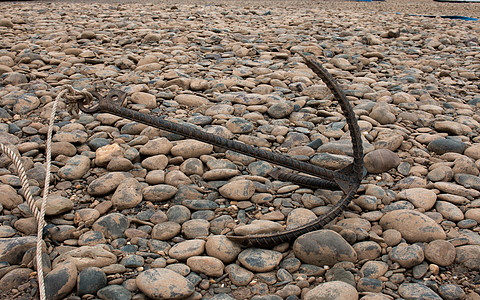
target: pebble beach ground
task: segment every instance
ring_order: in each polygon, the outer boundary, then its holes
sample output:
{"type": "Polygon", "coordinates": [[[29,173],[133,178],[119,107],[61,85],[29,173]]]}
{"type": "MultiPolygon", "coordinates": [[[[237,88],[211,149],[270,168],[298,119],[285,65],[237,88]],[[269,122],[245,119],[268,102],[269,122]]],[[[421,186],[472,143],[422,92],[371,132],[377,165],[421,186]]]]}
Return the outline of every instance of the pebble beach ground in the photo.
{"type": "MultiPolygon", "coordinates": [[[[210,133],[276,151],[324,167],[337,169],[351,163],[351,145],[345,120],[329,91],[295,52],[312,52],[341,84],[356,113],[364,140],[366,175],[356,197],[343,214],[324,229],[301,236],[295,242],[266,249],[243,248],[227,239],[225,233],[252,234],[295,228],[325,213],[343,194],[339,191],[315,190],[268,177],[274,165],[236,153],[177,136],[109,114],[83,114],[73,117],[62,102],[54,129],[52,187],[46,213],[47,222],[55,225],[46,239],[44,262],[48,299],[358,299],[369,300],[412,299],[480,299],[480,136],[480,22],[410,15],[459,15],[480,19],[480,4],[453,4],[428,1],[345,2],[341,1],[192,1],[141,3],[51,1],[47,2],[0,2],[0,143],[11,143],[21,156],[36,200],[41,198],[44,181],[46,133],[53,101],[66,85],[105,93],[112,87],[127,92],[127,107],[202,129],[210,133]]],[[[21,183],[10,160],[2,155],[0,161],[0,287],[2,299],[38,299],[34,258],[36,223],[21,193],[21,183]]]]}

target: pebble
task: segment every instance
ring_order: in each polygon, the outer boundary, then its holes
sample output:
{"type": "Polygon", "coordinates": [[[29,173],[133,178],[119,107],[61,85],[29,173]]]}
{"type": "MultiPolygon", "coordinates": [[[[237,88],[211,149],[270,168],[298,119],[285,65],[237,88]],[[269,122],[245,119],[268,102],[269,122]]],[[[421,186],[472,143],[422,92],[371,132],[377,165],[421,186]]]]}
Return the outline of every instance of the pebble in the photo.
{"type": "Polygon", "coordinates": [[[85,269],[78,274],[77,283],[77,291],[79,295],[88,294],[96,294],[98,290],[104,288],[107,284],[107,279],[106,275],[100,268],[96,267],[91,267],[85,269]]]}
{"type": "Polygon", "coordinates": [[[185,278],[181,275],[173,271],[163,268],[156,268],[141,272],[136,278],[136,284],[140,291],[141,291],[147,296],[153,299],[181,299],[190,296],[195,290],[193,285],[185,278]]]}
{"type": "Polygon", "coordinates": [[[400,232],[404,239],[411,243],[420,242],[429,242],[435,240],[444,240],[446,237],[444,230],[433,220],[424,214],[412,210],[400,209],[386,213],[380,220],[380,224],[384,230],[389,229],[394,229],[400,232]]]}
{"type": "Polygon", "coordinates": [[[355,262],[357,259],[357,254],[354,249],[345,241],[341,235],[331,230],[320,230],[314,232],[308,233],[302,236],[295,241],[293,248],[295,254],[302,262],[319,266],[326,266],[324,265],[332,266],[338,262],[343,261],[348,261],[355,262]]]}
{"type": "Polygon", "coordinates": [[[440,155],[451,152],[455,153],[459,153],[462,154],[465,150],[466,146],[465,143],[457,141],[450,139],[436,139],[428,144],[428,150],[437,154],[440,155]]]}
{"type": "Polygon", "coordinates": [[[74,262],[65,262],[58,265],[44,277],[46,297],[49,299],[62,299],[66,296],[75,288],[77,281],[77,268],[74,262]]]}
{"type": "MultiPolygon", "coordinates": [[[[388,299],[395,298],[413,299],[422,289],[414,285],[408,295],[408,285],[423,283],[433,292],[420,295],[426,299],[462,299],[473,290],[470,279],[450,285],[450,276],[465,277],[457,270],[466,269],[473,273],[480,269],[477,226],[480,221],[477,199],[480,195],[478,91],[478,40],[472,36],[476,22],[438,18],[433,23],[413,14],[450,15],[447,7],[424,3],[417,5],[396,0],[393,11],[390,4],[364,7],[348,2],[333,2],[330,14],[322,8],[292,4],[219,6],[174,4],[111,5],[107,3],[25,7],[21,4],[4,5],[0,25],[3,39],[0,54],[0,142],[14,144],[24,163],[37,203],[43,193],[47,126],[55,97],[67,83],[79,90],[99,90],[103,96],[109,86],[127,92],[126,107],[176,123],[185,124],[225,138],[260,147],[336,171],[353,162],[348,126],[329,90],[295,52],[304,51],[324,58],[324,66],[341,84],[360,122],[367,173],[360,189],[347,209],[323,229],[267,250],[244,248],[228,239],[225,234],[264,234],[294,228],[325,214],[340,198],[342,192],[308,188],[269,177],[273,164],[106,113],[72,115],[61,102],[53,130],[51,198],[47,206],[47,222],[55,224],[45,244],[51,257],[45,256],[47,275],[72,268],[71,275],[56,281],[55,298],[138,299],[188,297],[192,299],[321,299],[327,285],[350,284],[334,293],[336,298],[388,299]],[[171,295],[168,287],[177,288],[164,269],[179,276],[180,296],[171,295]],[[136,280],[153,271],[160,286],[144,278],[142,290],[136,280]],[[312,21],[310,14],[321,16],[312,21]],[[82,19],[93,16],[88,24],[82,19]]],[[[32,264],[36,223],[27,205],[15,167],[3,154],[0,158],[0,260],[11,264],[1,268],[2,286],[13,287],[0,298],[35,298],[32,264]]],[[[455,14],[475,16],[475,10],[456,8],[455,14]]]]}
{"type": "Polygon", "coordinates": [[[81,272],[83,270],[89,267],[98,267],[100,268],[117,262],[116,256],[110,252],[106,245],[98,245],[94,246],[84,246],[67,251],[59,256],[53,260],[52,266],[54,267],[65,262],[73,262],[75,265],[77,270],[81,272]]]}
{"type": "Polygon", "coordinates": [[[382,173],[390,170],[397,167],[401,163],[400,159],[397,154],[387,149],[378,149],[373,151],[366,154],[364,158],[364,163],[366,168],[369,173],[382,173]]]}
{"type": "Polygon", "coordinates": [[[277,266],[278,266],[282,258],[281,253],[276,251],[263,249],[253,248],[248,249],[244,250],[238,255],[238,259],[243,266],[247,269],[251,271],[258,272],[267,272],[273,270],[277,266]]]}
{"type": "Polygon", "coordinates": [[[392,261],[399,263],[402,267],[406,268],[410,268],[415,266],[423,262],[424,258],[424,254],[423,249],[419,246],[415,244],[411,245],[400,244],[392,249],[389,255],[392,261]]]}
{"type": "Polygon", "coordinates": [[[304,299],[308,300],[333,299],[343,300],[352,299],[358,299],[358,293],[354,287],[347,283],[340,281],[331,281],[329,282],[321,283],[316,287],[312,289],[305,294],[304,299]]]}
{"type": "Polygon", "coordinates": [[[119,184],[114,193],[111,200],[113,205],[116,209],[123,209],[132,208],[138,205],[142,200],[142,187],[138,180],[134,178],[127,178],[119,184]]]}
{"type": "Polygon", "coordinates": [[[132,296],[131,297],[131,292],[124,287],[119,285],[108,285],[97,292],[98,297],[105,300],[130,300],[132,296]]]}
{"type": "Polygon", "coordinates": [[[422,208],[426,211],[430,210],[435,204],[437,200],[437,196],[435,192],[431,190],[423,188],[410,188],[412,189],[407,189],[397,194],[397,197],[401,199],[405,199],[412,203],[416,208],[422,208]]]}
{"type": "Polygon", "coordinates": [[[401,297],[405,298],[406,299],[421,299],[438,300],[443,299],[432,290],[428,287],[422,284],[416,283],[404,283],[399,286],[398,291],[401,297]]]}
{"type": "Polygon", "coordinates": [[[19,286],[28,280],[32,271],[31,269],[27,268],[17,268],[12,270],[5,274],[4,275],[0,280],[0,290],[3,291],[7,291],[18,288],[19,286]]]}
{"type": "Polygon", "coordinates": [[[204,256],[193,256],[188,258],[186,262],[189,267],[193,271],[197,273],[202,273],[208,276],[213,277],[218,277],[222,275],[224,271],[224,265],[222,261],[214,257],[204,256]]]}
{"type": "Polygon", "coordinates": [[[450,265],[454,262],[456,254],[456,250],[454,246],[450,242],[442,240],[436,240],[427,244],[424,251],[426,259],[438,265],[442,266],[446,266],[450,265]]]}

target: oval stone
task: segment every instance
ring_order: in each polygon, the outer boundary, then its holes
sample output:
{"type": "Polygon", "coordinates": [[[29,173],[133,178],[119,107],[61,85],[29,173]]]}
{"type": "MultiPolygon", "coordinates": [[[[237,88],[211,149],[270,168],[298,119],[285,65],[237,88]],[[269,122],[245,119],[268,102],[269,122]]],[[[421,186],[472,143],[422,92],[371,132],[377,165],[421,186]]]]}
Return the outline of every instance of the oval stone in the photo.
{"type": "Polygon", "coordinates": [[[435,221],[424,214],[416,211],[404,209],[387,212],[380,220],[380,224],[384,230],[391,229],[395,229],[401,233],[403,238],[410,243],[421,242],[429,242],[435,240],[446,240],[446,235],[441,226],[435,222],[435,221]]]}
{"type": "Polygon", "coordinates": [[[305,263],[323,267],[324,265],[332,266],[338,262],[345,261],[355,262],[357,259],[357,254],[350,244],[339,234],[331,230],[320,230],[311,232],[301,236],[296,240],[293,246],[293,250],[297,258],[298,258],[305,263]]]}
{"type": "Polygon", "coordinates": [[[155,269],[150,269],[139,274],[136,279],[137,288],[147,296],[153,299],[182,299],[191,295],[195,290],[193,284],[180,274],[165,268],[153,268],[155,269]]]}

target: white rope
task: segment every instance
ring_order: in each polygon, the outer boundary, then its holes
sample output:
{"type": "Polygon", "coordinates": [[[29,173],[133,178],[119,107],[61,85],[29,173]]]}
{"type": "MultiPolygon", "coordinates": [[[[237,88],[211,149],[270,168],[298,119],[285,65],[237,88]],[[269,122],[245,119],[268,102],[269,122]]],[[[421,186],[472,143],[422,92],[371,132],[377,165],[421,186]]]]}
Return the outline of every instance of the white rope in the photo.
{"type": "Polygon", "coordinates": [[[68,93],[67,99],[70,105],[70,112],[76,115],[79,109],[75,106],[80,98],[84,98],[87,103],[94,97],[91,94],[85,90],[80,92],[75,90],[70,86],[66,86],[57,96],[52,107],[47,134],[46,157],[46,170],[45,183],[43,193],[43,197],[40,211],[36,206],[33,198],[28,180],[22,161],[15,151],[8,146],[0,143],[0,150],[10,158],[17,169],[22,186],[24,196],[30,209],[34,215],[37,222],[36,256],[37,274],[38,282],[39,286],[40,300],[46,300],[45,286],[44,281],[42,253],[43,241],[43,230],[45,226],[45,221],[44,219],[50,184],[51,170],[51,147],[54,121],[59,100],[68,93]]]}

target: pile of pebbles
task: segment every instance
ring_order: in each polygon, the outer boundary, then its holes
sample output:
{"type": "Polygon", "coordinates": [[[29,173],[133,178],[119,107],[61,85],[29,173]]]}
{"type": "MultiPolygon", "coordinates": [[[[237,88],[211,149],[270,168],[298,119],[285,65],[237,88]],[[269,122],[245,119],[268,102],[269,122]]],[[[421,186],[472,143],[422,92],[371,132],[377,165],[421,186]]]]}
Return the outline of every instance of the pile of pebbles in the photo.
{"type": "MultiPolygon", "coordinates": [[[[47,206],[47,222],[55,225],[47,234],[43,259],[48,299],[310,299],[480,299],[480,226],[480,112],[480,71],[479,22],[423,18],[389,13],[374,15],[360,11],[327,11],[319,7],[269,7],[144,4],[80,4],[44,3],[2,3],[0,22],[0,143],[11,143],[21,156],[36,200],[41,198],[45,174],[46,133],[54,98],[67,86],[104,92],[113,87],[127,92],[127,107],[195,127],[220,136],[279,152],[326,168],[339,169],[351,163],[351,145],[345,119],[329,91],[294,52],[299,51],[314,53],[341,85],[355,110],[363,136],[367,174],[349,209],[324,229],[303,235],[291,244],[282,244],[269,249],[243,248],[227,239],[226,233],[255,234],[294,228],[323,214],[342,197],[341,191],[314,190],[268,177],[274,165],[108,114],[70,114],[63,102],[54,128],[52,189],[47,206]]],[[[34,258],[36,222],[23,197],[17,171],[4,154],[0,158],[0,288],[4,299],[38,298],[34,258]]]]}

